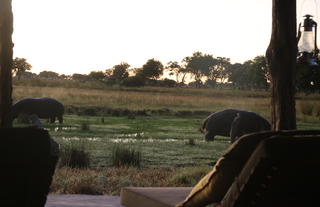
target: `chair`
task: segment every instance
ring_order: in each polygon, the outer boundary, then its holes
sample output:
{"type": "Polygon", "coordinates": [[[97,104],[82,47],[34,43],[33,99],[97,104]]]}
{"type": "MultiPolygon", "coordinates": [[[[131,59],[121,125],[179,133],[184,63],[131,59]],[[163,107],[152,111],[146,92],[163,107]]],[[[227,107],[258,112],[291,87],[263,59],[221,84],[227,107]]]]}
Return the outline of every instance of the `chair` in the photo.
{"type": "Polygon", "coordinates": [[[319,206],[320,202],[318,198],[320,191],[319,187],[320,181],[320,135],[319,131],[288,131],[286,132],[281,132],[266,139],[261,142],[254,151],[240,173],[236,178],[221,202],[221,206],[225,207],[260,206],[258,207],[283,206],[319,206]]]}
{"type": "Polygon", "coordinates": [[[11,207],[15,206],[28,207],[41,207],[45,206],[46,201],[58,157],[51,154],[50,136],[46,130],[33,128],[0,128],[0,177],[1,181],[0,192],[0,206],[11,207]]]}
{"type": "MultiPolygon", "coordinates": [[[[261,207],[312,206],[318,206],[319,201],[317,197],[320,193],[319,187],[320,181],[320,131],[314,130],[305,131],[301,130],[294,130],[292,131],[270,131],[248,134],[243,136],[232,145],[222,157],[221,166],[218,167],[219,175],[213,173],[215,169],[206,175],[212,179],[203,179],[196,185],[188,196],[183,202],[179,202],[176,198],[181,197],[181,193],[177,193],[175,197],[172,189],[162,196],[155,199],[158,203],[163,203],[164,200],[169,199],[165,195],[169,196],[176,202],[165,206],[205,206],[205,203],[209,205],[212,197],[217,197],[217,193],[222,195],[221,200],[215,201],[214,206],[225,207],[244,207],[257,206],[261,207]],[[218,178],[227,182],[216,182],[218,178]]],[[[128,194],[124,188],[122,197],[123,203],[126,207],[136,204],[133,201],[139,198],[140,206],[146,206],[150,197],[156,197],[152,190],[157,192],[164,189],[131,188],[130,199],[125,199],[128,194]],[[148,197],[148,199],[143,199],[143,197],[148,197]]]]}

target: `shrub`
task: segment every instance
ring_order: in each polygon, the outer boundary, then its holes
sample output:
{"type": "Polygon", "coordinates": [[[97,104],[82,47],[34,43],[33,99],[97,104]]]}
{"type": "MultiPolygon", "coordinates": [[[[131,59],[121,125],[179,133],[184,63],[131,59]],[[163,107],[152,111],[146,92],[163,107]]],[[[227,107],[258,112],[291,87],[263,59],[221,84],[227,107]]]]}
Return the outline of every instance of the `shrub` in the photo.
{"type": "Polygon", "coordinates": [[[71,143],[63,145],[62,146],[60,150],[60,154],[59,167],[65,167],[63,166],[74,168],[89,168],[90,164],[90,154],[85,149],[85,143],[81,142],[80,144],[75,144],[71,142],[71,143]]]}
{"type": "Polygon", "coordinates": [[[139,76],[131,76],[133,77],[129,77],[125,79],[121,82],[121,85],[129,87],[140,87],[145,85],[145,79],[143,77],[139,76]]]}
{"type": "Polygon", "coordinates": [[[169,79],[165,78],[167,79],[161,80],[159,80],[159,86],[166,87],[172,87],[176,86],[177,82],[176,84],[176,81],[169,79]]]}
{"type": "Polygon", "coordinates": [[[112,151],[112,157],[111,155],[113,167],[114,166],[119,167],[126,167],[131,166],[136,167],[140,167],[141,159],[141,152],[134,149],[129,148],[118,144],[117,146],[116,144],[112,151]]]}

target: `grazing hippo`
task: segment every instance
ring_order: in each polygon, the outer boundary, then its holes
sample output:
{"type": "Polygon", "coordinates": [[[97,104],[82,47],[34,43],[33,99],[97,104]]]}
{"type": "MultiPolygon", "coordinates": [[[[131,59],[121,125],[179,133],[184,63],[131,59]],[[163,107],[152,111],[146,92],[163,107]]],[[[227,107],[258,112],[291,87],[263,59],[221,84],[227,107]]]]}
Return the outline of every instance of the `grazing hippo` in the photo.
{"type": "MultiPolygon", "coordinates": [[[[205,120],[201,129],[202,132],[205,132],[205,140],[208,141],[213,141],[216,135],[225,136],[227,137],[230,136],[231,126],[235,118],[239,116],[241,117],[241,119],[239,118],[234,124],[234,126],[240,126],[239,122],[247,122],[249,126],[252,120],[253,120],[252,117],[254,117],[258,120],[262,119],[266,121],[267,122],[264,118],[257,114],[256,113],[242,110],[232,109],[227,109],[225,110],[218,111],[214,113],[213,113],[206,118],[208,119],[205,120]],[[247,116],[251,118],[247,121],[246,118],[247,116]]],[[[233,130],[234,137],[232,138],[235,139],[241,131],[238,127],[237,130],[233,130]]],[[[244,125],[243,123],[241,126],[244,125]]],[[[230,140],[233,141],[235,140],[230,140]]]]}
{"type": "Polygon", "coordinates": [[[21,100],[20,100],[13,105],[11,111],[11,115],[12,119],[14,119],[20,114],[26,114],[30,116],[30,115],[34,114],[36,115],[40,118],[45,118],[50,119],[50,123],[54,123],[57,116],[58,119],[60,124],[63,123],[63,118],[64,108],[63,104],[56,100],[52,98],[26,98],[21,100]]]}
{"type": "Polygon", "coordinates": [[[253,112],[247,112],[245,113],[237,113],[231,125],[230,135],[231,141],[232,144],[235,141],[240,137],[245,134],[262,131],[266,131],[271,129],[271,126],[269,122],[265,119],[257,114],[253,112]]]}

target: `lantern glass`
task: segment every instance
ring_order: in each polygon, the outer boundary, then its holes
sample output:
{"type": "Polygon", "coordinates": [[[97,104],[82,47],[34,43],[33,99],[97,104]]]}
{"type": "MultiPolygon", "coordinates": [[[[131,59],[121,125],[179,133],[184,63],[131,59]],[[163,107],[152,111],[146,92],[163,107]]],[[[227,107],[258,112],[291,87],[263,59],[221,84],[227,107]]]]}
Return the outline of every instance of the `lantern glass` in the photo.
{"type": "Polygon", "coordinates": [[[302,31],[301,37],[298,43],[298,48],[299,52],[306,52],[311,53],[316,49],[314,48],[315,42],[313,32],[314,31],[304,31],[303,33],[302,31]]]}

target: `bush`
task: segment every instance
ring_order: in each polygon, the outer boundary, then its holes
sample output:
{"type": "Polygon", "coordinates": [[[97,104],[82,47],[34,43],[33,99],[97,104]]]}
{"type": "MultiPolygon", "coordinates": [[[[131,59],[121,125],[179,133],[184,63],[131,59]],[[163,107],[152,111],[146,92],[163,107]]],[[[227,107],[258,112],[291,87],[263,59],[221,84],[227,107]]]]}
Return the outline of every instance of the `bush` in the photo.
{"type": "Polygon", "coordinates": [[[145,85],[145,79],[143,77],[139,76],[131,76],[133,77],[129,77],[125,79],[121,82],[121,85],[129,87],[140,87],[145,85]]]}
{"type": "Polygon", "coordinates": [[[121,145],[116,145],[113,149],[111,159],[112,157],[112,162],[113,166],[120,167],[127,167],[131,166],[136,167],[140,167],[141,159],[141,152],[134,149],[131,149],[121,145]]]}
{"type": "Polygon", "coordinates": [[[159,81],[159,85],[163,87],[175,87],[177,83],[176,82],[176,81],[169,79],[165,78],[167,79],[161,80],[159,81]]]}
{"type": "Polygon", "coordinates": [[[85,149],[85,144],[86,143],[82,142],[79,144],[75,144],[71,142],[71,143],[62,146],[60,150],[60,154],[59,167],[65,167],[63,166],[74,168],[89,168],[90,166],[90,154],[85,149]]]}

